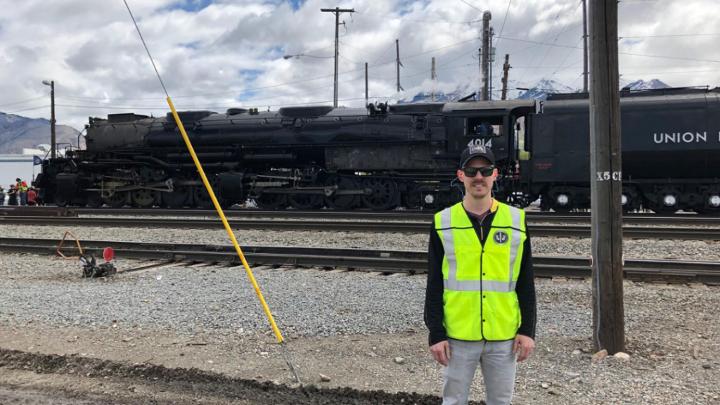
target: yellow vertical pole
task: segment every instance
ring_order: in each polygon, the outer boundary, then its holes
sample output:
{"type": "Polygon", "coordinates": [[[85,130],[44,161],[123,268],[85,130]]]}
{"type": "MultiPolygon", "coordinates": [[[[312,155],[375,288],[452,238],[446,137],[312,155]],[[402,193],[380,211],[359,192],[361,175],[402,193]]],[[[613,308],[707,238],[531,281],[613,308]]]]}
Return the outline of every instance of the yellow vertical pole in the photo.
{"type": "Polygon", "coordinates": [[[167,96],[166,100],[171,110],[174,119],[205,187],[222,222],[244,267],[246,273],[252,284],[256,294],[270,323],[278,343],[282,343],[284,340],[280,331],[276,324],[269,307],[266,302],[249,265],[246,260],[244,255],[229,224],[210,184],[183,125],[172,102],[171,98],[167,96]]]}

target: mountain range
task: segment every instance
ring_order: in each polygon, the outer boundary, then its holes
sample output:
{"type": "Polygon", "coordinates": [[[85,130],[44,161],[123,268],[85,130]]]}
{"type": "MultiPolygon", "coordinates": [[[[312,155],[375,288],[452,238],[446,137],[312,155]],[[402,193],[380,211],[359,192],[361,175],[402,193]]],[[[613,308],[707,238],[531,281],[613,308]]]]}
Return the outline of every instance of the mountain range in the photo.
{"type": "MultiPolygon", "coordinates": [[[[449,92],[437,91],[434,92],[424,91],[419,92],[412,96],[397,100],[398,104],[413,103],[438,102],[448,102],[457,101],[472,94],[477,90],[477,85],[464,84],[458,86],[453,90],[449,92]]],[[[518,93],[511,91],[508,92],[508,98],[527,99],[535,99],[542,100],[546,99],[548,94],[561,93],[576,93],[582,91],[580,90],[563,84],[557,81],[550,79],[542,79],[533,86],[522,90],[518,93]]],[[[621,88],[626,90],[638,90],[659,89],[671,87],[657,78],[648,81],[640,80],[633,81],[621,88]]],[[[516,88],[513,84],[509,88],[516,88]]]]}
{"type": "MultiPolygon", "coordinates": [[[[41,144],[50,144],[50,122],[46,119],[34,119],[12,114],[8,114],[0,112],[0,154],[18,154],[22,153],[23,148],[35,148],[41,144]]],[[[77,146],[79,132],[75,129],[69,126],[63,125],[56,125],[56,140],[59,149],[64,149],[64,144],[70,144],[77,146]]]]}

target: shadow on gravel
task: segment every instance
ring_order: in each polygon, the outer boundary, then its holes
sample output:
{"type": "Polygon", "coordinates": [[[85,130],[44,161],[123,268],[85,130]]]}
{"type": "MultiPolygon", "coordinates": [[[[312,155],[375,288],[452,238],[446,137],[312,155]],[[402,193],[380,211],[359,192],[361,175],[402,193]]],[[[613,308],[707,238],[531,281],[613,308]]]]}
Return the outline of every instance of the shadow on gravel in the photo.
{"type": "Polygon", "coordinates": [[[313,386],[292,387],[273,383],[227,377],[221,374],[194,369],[172,368],[148,364],[136,364],[132,365],[93,358],[39,354],[12,350],[0,349],[0,367],[31,370],[37,373],[50,373],[83,375],[91,378],[114,377],[133,379],[165,385],[177,392],[187,392],[195,395],[204,394],[225,398],[229,401],[243,400],[265,404],[344,404],[370,405],[385,404],[439,404],[440,398],[432,396],[413,393],[390,393],[382,391],[362,391],[350,388],[320,388],[313,386]]]}

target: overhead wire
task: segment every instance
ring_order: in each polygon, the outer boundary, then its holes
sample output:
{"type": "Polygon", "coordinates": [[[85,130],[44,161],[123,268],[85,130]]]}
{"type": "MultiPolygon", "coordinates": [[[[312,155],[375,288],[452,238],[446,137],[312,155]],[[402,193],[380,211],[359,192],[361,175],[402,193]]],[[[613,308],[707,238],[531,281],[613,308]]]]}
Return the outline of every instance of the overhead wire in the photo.
{"type": "MultiPolygon", "coordinates": [[[[720,60],[708,59],[691,58],[685,57],[681,57],[666,55],[655,55],[643,54],[627,52],[617,52],[622,55],[627,55],[647,57],[656,58],[673,59],[694,61],[701,62],[705,62],[720,63],[720,60]]],[[[563,48],[582,49],[582,47],[571,45],[553,44],[544,42],[536,41],[526,39],[512,38],[506,36],[502,38],[509,40],[514,41],[531,43],[540,45],[544,45],[563,48]]]]}
{"type": "Polygon", "coordinates": [[[43,96],[35,97],[22,100],[18,101],[8,102],[10,103],[1,104],[0,107],[4,107],[21,104],[24,104],[31,101],[34,101],[47,98],[47,94],[43,96]]]}
{"type": "Polygon", "coordinates": [[[628,36],[624,35],[618,36],[619,40],[631,38],[656,38],[679,37],[688,37],[711,36],[720,36],[720,33],[695,33],[693,34],[669,34],[647,35],[636,35],[628,36]]]}
{"type": "MultiPolygon", "coordinates": [[[[454,24],[461,25],[470,24],[483,21],[481,19],[467,20],[460,21],[456,21],[443,19],[427,19],[407,18],[403,15],[404,16],[397,16],[397,18],[401,18],[404,22],[432,23],[439,23],[454,24]]],[[[389,16],[385,14],[366,12],[355,10],[354,14],[361,17],[365,16],[372,17],[379,17],[388,18],[389,16]]],[[[394,15],[389,17],[395,17],[394,15]]]]}
{"type": "MultiPolygon", "coordinates": [[[[565,33],[572,25],[571,23],[562,27],[563,29],[556,34],[554,39],[553,39],[552,43],[556,43],[560,36],[561,35],[565,33]]],[[[550,47],[547,47],[544,54],[542,58],[538,64],[538,66],[543,64],[549,53],[550,47]]],[[[578,1],[578,5],[574,11],[575,13],[580,8],[581,3],[582,5],[582,1],[578,1]]],[[[555,20],[556,22],[559,15],[559,12],[555,20]]]]}
{"type": "Polygon", "coordinates": [[[508,4],[505,13],[498,38],[496,42],[495,41],[495,46],[497,47],[499,43],[505,26],[509,12],[509,10],[512,0],[508,0],[508,4]]]}
{"type": "Polygon", "coordinates": [[[14,115],[20,112],[30,111],[35,110],[46,108],[50,108],[50,105],[48,104],[40,106],[24,108],[17,110],[6,112],[5,113],[5,114],[14,115]]]}

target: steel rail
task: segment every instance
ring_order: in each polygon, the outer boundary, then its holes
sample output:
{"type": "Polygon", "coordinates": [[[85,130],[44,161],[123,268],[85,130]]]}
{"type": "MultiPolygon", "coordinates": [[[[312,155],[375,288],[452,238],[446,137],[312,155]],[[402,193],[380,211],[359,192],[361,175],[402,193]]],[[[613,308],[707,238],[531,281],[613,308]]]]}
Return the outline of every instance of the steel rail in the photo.
{"type": "MultiPolygon", "coordinates": [[[[250,246],[243,246],[247,259],[252,265],[323,267],[338,267],[364,271],[419,274],[427,272],[427,253],[422,251],[376,250],[356,249],[250,246]]],[[[112,247],[116,253],[116,257],[137,259],[191,262],[225,263],[229,265],[240,265],[232,246],[218,245],[175,244],[80,240],[84,252],[100,256],[104,247],[112,247]]],[[[624,270],[626,279],[641,280],[659,280],[671,282],[700,282],[720,286],[720,263],[704,261],[652,260],[648,259],[625,259],[624,270]]],[[[590,258],[585,257],[567,257],[533,256],[533,267],[537,277],[588,278],[591,274],[590,258]]],[[[0,251],[21,252],[39,254],[56,254],[58,240],[46,239],[0,238],[0,251]]],[[[62,251],[66,256],[78,253],[76,247],[68,244],[62,251]]]]}
{"type": "MultiPolygon", "coordinates": [[[[227,217],[265,218],[272,219],[298,219],[305,218],[328,219],[369,220],[430,221],[433,215],[432,211],[405,210],[387,211],[368,211],[362,210],[346,211],[324,210],[278,210],[238,209],[225,210],[227,217]]],[[[134,216],[142,217],[147,216],[165,217],[169,216],[184,217],[213,217],[217,214],[214,210],[198,209],[128,208],[93,208],[53,207],[49,206],[35,207],[5,206],[0,208],[0,217],[5,216],[134,216]]],[[[695,225],[720,226],[720,216],[705,216],[690,214],[683,214],[668,216],[661,216],[653,214],[627,214],[622,217],[625,225],[695,225]]],[[[544,212],[526,211],[528,221],[536,223],[559,223],[590,224],[590,215],[586,213],[559,214],[544,212]]]]}
{"type": "MultiPolygon", "coordinates": [[[[427,233],[430,229],[430,221],[401,222],[397,221],[358,221],[336,220],[290,220],[240,219],[229,219],[230,226],[235,229],[289,230],[302,231],[336,231],[386,233],[392,232],[403,233],[427,233]]],[[[146,218],[122,217],[40,217],[0,216],[0,225],[65,226],[91,226],[114,227],[150,228],[201,229],[221,229],[220,219],[196,219],[146,218]]],[[[625,238],[689,240],[720,240],[720,229],[709,228],[667,227],[642,227],[625,226],[622,231],[625,238]]],[[[573,237],[588,238],[591,231],[589,225],[541,225],[531,223],[527,226],[532,236],[549,237],[573,237]]]]}
{"type": "MultiPolygon", "coordinates": [[[[382,212],[357,210],[352,211],[316,210],[307,211],[293,210],[230,209],[226,211],[226,216],[239,217],[247,217],[278,218],[289,219],[302,218],[368,220],[431,220],[435,212],[431,211],[403,210],[382,212]]],[[[652,214],[630,214],[622,216],[625,224],[646,225],[720,225],[720,217],[689,215],[660,216],[652,214]]],[[[80,215],[118,215],[159,216],[212,216],[216,214],[213,210],[192,209],[143,209],[123,208],[117,209],[107,208],[95,209],[79,208],[75,211],[80,215]]],[[[529,222],[569,223],[590,224],[590,215],[585,213],[567,214],[560,214],[543,212],[525,211],[529,222]]]]}

